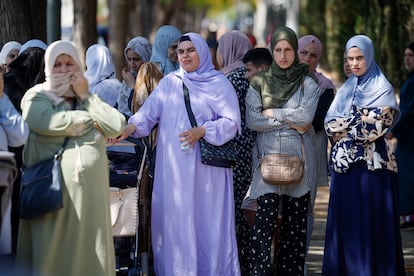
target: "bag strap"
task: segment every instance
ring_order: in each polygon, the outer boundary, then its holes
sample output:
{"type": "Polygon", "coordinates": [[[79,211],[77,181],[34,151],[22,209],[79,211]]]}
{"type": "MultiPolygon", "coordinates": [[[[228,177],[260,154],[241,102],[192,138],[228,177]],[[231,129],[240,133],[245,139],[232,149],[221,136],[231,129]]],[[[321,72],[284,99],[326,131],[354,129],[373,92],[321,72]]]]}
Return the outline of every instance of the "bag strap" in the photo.
{"type": "Polygon", "coordinates": [[[300,134],[301,138],[301,145],[302,149],[301,147],[302,155],[302,160],[304,163],[305,159],[305,155],[304,142],[303,134],[300,134]]]}
{"type": "MultiPolygon", "coordinates": [[[[304,95],[304,82],[305,76],[303,76],[301,82],[300,90],[300,94],[298,108],[299,108],[301,104],[302,98],[304,95]]],[[[301,159],[304,163],[305,159],[305,155],[304,142],[303,134],[302,134],[298,132],[301,138],[301,149],[302,157],[301,159]]],[[[263,153],[260,153],[259,147],[257,142],[256,144],[258,152],[258,158],[260,159],[263,155],[263,153]]],[[[184,87],[186,88],[184,84],[183,82],[184,87]]],[[[187,93],[188,95],[188,90],[187,93]]],[[[185,97],[185,94],[184,95],[185,97]]]]}
{"type": "Polygon", "coordinates": [[[300,107],[302,100],[303,95],[304,97],[304,82],[305,76],[302,76],[301,85],[300,87],[301,91],[300,89],[300,94],[298,108],[300,107]]]}
{"type": "MultiPolygon", "coordinates": [[[[305,76],[302,76],[300,91],[300,94],[298,108],[299,108],[301,104],[302,98],[304,95],[304,82],[305,76]]],[[[303,134],[298,132],[301,137],[301,146],[302,160],[304,163],[305,159],[305,155],[304,142],[303,134]]]]}
{"type": "MultiPolygon", "coordinates": [[[[69,136],[66,136],[62,145],[60,149],[55,153],[54,158],[55,159],[60,159],[62,155],[64,150],[67,145],[70,138],[69,136]]],[[[77,101],[75,96],[73,99],[74,99],[74,103],[72,109],[73,110],[75,110],[77,105],[77,101]]]]}
{"type": "Polygon", "coordinates": [[[188,116],[190,120],[192,127],[197,127],[197,123],[194,116],[190,103],[189,92],[187,86],[186,86],[183,81],[183,91],[185,103],[186,108],[188,116]]]}

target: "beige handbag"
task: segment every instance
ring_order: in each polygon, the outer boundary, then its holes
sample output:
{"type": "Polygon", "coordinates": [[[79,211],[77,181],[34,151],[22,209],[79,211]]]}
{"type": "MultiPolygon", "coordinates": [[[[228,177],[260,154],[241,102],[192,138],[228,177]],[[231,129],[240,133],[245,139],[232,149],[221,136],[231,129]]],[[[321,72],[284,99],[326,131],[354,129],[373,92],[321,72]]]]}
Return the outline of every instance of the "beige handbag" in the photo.
{"type": "MultiPolygon", "coordinates": [[[[114,237],[125,236],[133,236],[137,233],[137,229],[139,220],[138,197],[138,190],[140,186],[141,181],[145,162],[145,157],[147,153],[147,148],[144,141],[143,143],[144,147],[143,155],[144,157],[141,162],[138,173],[137,180],[138,186],[124,189],[122,189],[115,187],[110,187],[110,209],[111,215],[112,233],[114,237]]],[[[130,144],[126,144],[127,146],[130,144]]]]}
{"type": "Polygon", "coordinates": [[[303,137],[301,134],[302,140],[302,159],[298,156],[285,154],[275,153],[268,154],[263,156],[261,160],[261,171],[262,177],[265,182],[269,184],[276,185],[292,185],[300,183],[303,177],[304,169],[304,148],[303,137]]]}
{"type": "Polygon", "coordinates": [[[135,232],[138,225],[138,188],[134,187],[125,189],[121,189],[114,187],[110,187],[110,204],[111,216],[112,232],[113,236],[134,236],[136,232],[135,232]]]}

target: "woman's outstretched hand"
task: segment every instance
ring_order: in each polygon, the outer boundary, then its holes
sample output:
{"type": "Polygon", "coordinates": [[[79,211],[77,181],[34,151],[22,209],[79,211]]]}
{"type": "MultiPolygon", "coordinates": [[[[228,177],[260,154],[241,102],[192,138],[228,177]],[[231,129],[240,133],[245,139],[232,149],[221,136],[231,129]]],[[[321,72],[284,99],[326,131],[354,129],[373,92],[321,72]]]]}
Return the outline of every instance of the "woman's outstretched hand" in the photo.
{"type": "Polygon", "coordinates": [[[136,129],[136,126],[133,124],[127,124],[127,125],[121,134],[121,135],[116,138],[110,139],[108,139],[108,142],[112,144],[115,144],[120,142],[124,140],[134,133],[136,129]]]}

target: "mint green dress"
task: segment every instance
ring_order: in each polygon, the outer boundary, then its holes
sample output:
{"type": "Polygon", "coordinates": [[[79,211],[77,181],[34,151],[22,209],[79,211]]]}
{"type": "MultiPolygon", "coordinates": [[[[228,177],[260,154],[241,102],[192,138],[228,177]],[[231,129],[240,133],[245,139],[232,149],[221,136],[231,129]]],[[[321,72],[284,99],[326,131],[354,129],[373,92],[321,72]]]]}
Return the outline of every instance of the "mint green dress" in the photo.
{"type": "Polygon", "coordinates": [[[28,220],[21,220],[19,230],[16,269],[24,270],[25,275],[86,275],[115,275],[115,260],[110,216],[109,195],[109,181],[108,162],[106,154],[106,138],[113,138],[118,136],[125,127],[125,120],[122,114],[102,101],[95,95],[91,95],[82,102],[77,103],[76,110],[71,110],[71,104],[65,101],[57,105],[53,105],[51,101],[45,93],[28,90],[22,102],[23,110],[23,117],[27,122],[30,129],[29,137],[23,151],[23,161],[26,166],[30,166],[53,155],[62,144],[66,135],[71,137],[63,155],[61,165],[65,184],[63,188],[64,208],[44,216],[28,220]],[[100,132],[96,126],[99,125],[100,132]]]}

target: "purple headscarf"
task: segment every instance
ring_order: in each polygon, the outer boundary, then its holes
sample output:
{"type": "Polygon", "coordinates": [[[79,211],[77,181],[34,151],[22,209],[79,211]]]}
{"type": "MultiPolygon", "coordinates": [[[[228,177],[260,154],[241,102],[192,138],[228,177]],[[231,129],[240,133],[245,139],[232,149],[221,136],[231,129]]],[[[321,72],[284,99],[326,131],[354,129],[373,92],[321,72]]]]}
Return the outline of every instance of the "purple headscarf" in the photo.
{"type": "MultiPolygon", "coordinates": [[[[311,35],[307,35],[302,37],[298,40],[298,54],[303,51],[303,50],[308,44],[313,43],[315,46],[316,50],[317,62],[319,63],[321,57],[322,49],[322,45],[320,41],[316,36],[311,35]]],[[[321,73],[317,72],[315,68],[309,68],[310,71],[317,77],[318,81],[318,85],[322,88],[330,89],[334,89],[335,91],[335,87],[333,83],[321,73]]]]}
{"type": "Polygon", "coordinates": [[[250,42],[248,38],[243,32],[236,30],[231,31],[227,32],[221,36],[218,42],[218,46],[217,50],[220,54],[222,58],[224,67],[221,71],[226,75],[227,75],[238,68],[245,67],[243,60],[244,55],[252,48],[252,44],[250,42]]]}
{"type": "Polygon", "coordinates": [[[361,50],[364,56],[367,68],[367,69],[364,75],[358,77],[353,75],[348,79],[338,91],[329,109],[325,118],[325,123],[339,117],[349,117],[352,105],[363,107],[390,107],[395,110],[393,125],[397,122],[400,116],[400,112],[395,98],[394,89],[376,63],[374,59],[374,49],[372,41],[368,36],[362,35],[357,35],[349,39],[346,45],[346,52],[348,52],[350,48],[356,47],[361,50]]]}
{"type": "Polygon", "coordinates": [[[232,84],[222,72],[215,70],[208,44],[200,34],[194,33],[187,33],[182,36],[188,36],[196,49],[200,62],[199,66],[195,71],[187,72],[180,66],[179,70],[173,72],[174,75],[183,80],[183,81],[191,93],[196,93],[207,101],[212,103],[212,106],[216,106],[219,111],[225,117],[227,113],[230,118],[238,118],[237,125],[240,132],[240,108],[238,103],[238,99],[232,84]]]}

